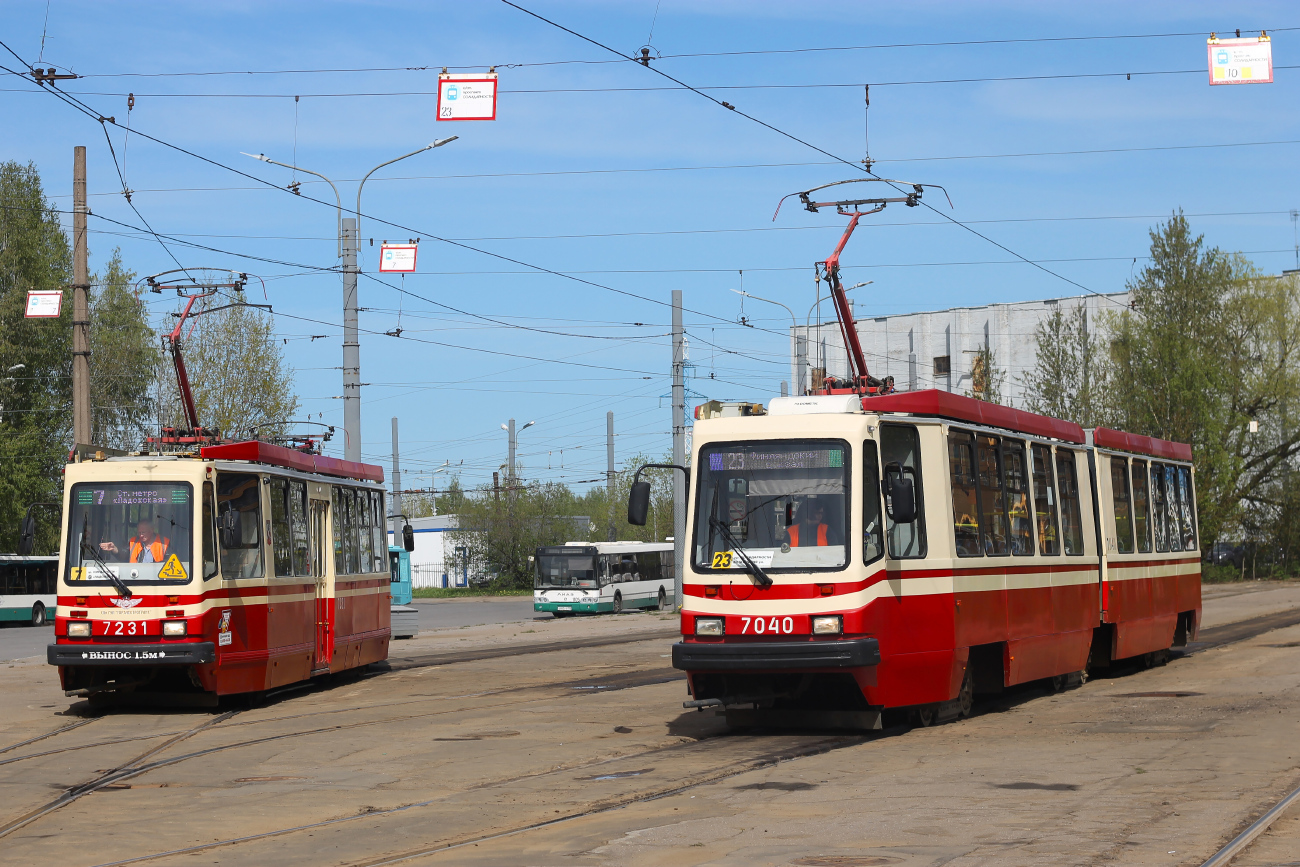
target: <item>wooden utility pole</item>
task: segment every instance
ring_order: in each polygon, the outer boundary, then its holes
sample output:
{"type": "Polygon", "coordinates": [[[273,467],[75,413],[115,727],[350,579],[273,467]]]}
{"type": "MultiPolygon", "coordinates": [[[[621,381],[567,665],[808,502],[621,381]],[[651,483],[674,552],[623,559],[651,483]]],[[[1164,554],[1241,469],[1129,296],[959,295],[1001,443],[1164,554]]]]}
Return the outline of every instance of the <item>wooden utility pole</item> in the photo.
{"type": "Polygon", "coordinates": [[[86,176],[86,147],[78,146],[74,148],[73,281],[73,388],[74,444],[92,445],[92,429],[89,372],[89,360],[90,354],[88,296],[89,287],[87,231],[86,176]]]}

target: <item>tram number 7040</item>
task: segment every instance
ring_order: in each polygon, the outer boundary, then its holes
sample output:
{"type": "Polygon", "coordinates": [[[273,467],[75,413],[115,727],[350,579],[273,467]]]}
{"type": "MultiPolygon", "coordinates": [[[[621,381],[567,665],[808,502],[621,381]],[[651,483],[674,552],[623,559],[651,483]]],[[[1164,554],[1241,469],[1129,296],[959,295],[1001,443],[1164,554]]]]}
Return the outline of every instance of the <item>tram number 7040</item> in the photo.
{"type": "Polygon", "coordinates": [[[743,616],[739,618],[742,622],[742,634],[792,634],[794,630],[794,619],[789,616],[779,618],[774,616],[770,618],[743,616]]]}

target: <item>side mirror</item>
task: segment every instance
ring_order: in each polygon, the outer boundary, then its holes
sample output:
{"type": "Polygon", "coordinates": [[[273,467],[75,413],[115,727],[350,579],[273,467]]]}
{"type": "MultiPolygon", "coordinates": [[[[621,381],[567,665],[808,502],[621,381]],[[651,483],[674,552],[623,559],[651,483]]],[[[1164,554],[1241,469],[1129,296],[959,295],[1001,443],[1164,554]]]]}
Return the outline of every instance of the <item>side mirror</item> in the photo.
{"type": "Polygon", "coordinates": [[[414,531],[410,524],[408,523],[403,525],[402,533],[403,547],[408,552],[414,552],[415,546],[414,531]]]}
{"type": "Polygon", "coordinates": [[[628,503],[627,518],[628,522],[635,526],[644,526],[647,522],[651,490],[651,485],[649,481],[637,481],[631,486],[628,503]]]}
{"type": "Polygon", "coordinates": [[[20,538],[17,549],[18,556],[30,556],[33,552],[35,545],[36,524],[34,516],[29,510],[22,522],[20,538]]]}
{"type": "Polygon", "coordinates": [[[239,547],[241,543],[241,529],[240,514],[238,510],[233,508],[229,508],[219,516],[219,529],[222,548],[232,548],[239,547]]]}
{"type": "Polygon", "coordinates": [[[901,467],[895,463],[886,467],[882,487],[886,500],[886,510],[890,518],[897,523],[913,523],[917,517],[914,485],[912,480],[904,476],[901,467]]]}

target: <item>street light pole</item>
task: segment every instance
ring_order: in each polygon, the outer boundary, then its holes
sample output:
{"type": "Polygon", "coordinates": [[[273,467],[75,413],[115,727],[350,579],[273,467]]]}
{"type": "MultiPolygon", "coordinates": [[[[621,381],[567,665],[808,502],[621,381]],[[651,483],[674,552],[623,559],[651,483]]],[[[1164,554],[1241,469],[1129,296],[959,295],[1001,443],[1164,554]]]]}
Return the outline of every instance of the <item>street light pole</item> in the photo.
{"type": "MultiPolygon", "coordinates": [[[[515,419],[511,418],[507,424],[502,424],[501,429],[508,431],[508,461],[506,469],[506,478],[508,487],[513,485],[515,478],[516,455],[517,445],[517,433],[515,425],[515,419]]],[[[535,420],[526,423],[518,432],[522,432],[536,423],[535,420]]]]}
{"type": "Polygon", "coordinates": [[[801,340],[797,334],[797,323],[792,310],[783,303],[760,297],[743,290],[732,289],[732,291],[743,296],[779,306],[786,310],[791,319],[791,337],[795,340],[796,358],[796,371],[795,394],[801,395],[805,394],[806,368],[806,339],[801,340]]]}
{"type": "Polygon", "coordinates": [[[367,172],[358,186],[355,217],[341,217],[341,198],[334,182],[320,173],[270,159],[263,155],[243,154],[266,162],[319,177],[329,183],[335,194],[338,213],[339,255],[342,259],[344,320],[343,361],[343,388],[345,444],[345,460],[361,462],[360,366],[357,292],[360,203],[364,184],[374,172],[388,165],[456,140],[457,135],[449,138],[438,140],[422,148],[378,165],[367,172]]]}

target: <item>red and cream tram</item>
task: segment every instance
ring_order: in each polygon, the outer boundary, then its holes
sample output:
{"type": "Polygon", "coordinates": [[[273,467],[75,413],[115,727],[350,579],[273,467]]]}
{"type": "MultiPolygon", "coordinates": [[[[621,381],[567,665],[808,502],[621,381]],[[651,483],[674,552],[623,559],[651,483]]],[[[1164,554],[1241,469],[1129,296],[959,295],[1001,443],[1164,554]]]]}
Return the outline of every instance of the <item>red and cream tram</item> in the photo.
{"type": "Polygon", "coordinates": [[[673,665],[687,672],[693,707],[720,706],[737,720],[768,719],[810,710],[859,712],[872,725],[883,709],[911,708],[923,722],[970,712],[972,695],[1038,679],[1065,679],[1112,660],[1136,657],[1152,662],[1196,636],[1201,608],[1194,480],[1190,446],[1100,428],[1086,431],[1074,424],[936,390],[877,395],[829,394],[774,399],[768,407],[712,402],[697,408],[680,642],[673,647],[673,665]]]}
{"type": "Polygon", "coordinates": [[[197,447],[189,453],[94,458],[67,464],[63,509],[63,546],[59,567],[56,642],[48,647],[48,662],[59,667],[62,684],[69,695],[93,695],[100,692],[198,690],[215,695],[258,691],[386,659],[390,637],[389,575],[382,468],[314,455],[277,445],[253,441],[197,447]]]}

